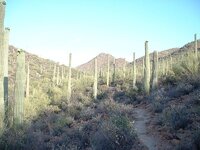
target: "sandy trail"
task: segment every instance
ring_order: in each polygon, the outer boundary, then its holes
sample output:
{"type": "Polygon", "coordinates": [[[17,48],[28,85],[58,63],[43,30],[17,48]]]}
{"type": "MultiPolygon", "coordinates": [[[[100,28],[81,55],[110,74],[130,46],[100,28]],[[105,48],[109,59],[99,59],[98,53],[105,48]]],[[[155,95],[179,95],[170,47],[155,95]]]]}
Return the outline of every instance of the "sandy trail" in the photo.
{"type": "Polygon", "coordinates": [[[147,133],[147,122],[149,121],[150,117],[151,116],[147,113],[145,109],[139,108],[135,108],[135,110],[134,110],[136,114],[136,119],[134,123],[134,126],[137,134],[141,142],[150,150],[158,150],[157,146],[158,144],[156,138],[152,136],[147,133]]]}

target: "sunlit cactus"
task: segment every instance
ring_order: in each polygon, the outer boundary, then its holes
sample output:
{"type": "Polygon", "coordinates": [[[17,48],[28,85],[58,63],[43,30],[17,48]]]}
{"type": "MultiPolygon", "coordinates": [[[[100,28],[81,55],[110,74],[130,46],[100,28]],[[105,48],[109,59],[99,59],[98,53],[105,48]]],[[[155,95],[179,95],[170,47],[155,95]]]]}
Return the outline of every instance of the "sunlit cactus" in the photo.
{"type": "Polygon", "coordinates": [[[153,61],[152,76],[152,90],[153,90],[157,89],[158,85],[158,52],[156,51],[154,51],[153,56],[153,61]]]}
{"type": "Polygon", "coordinates": [[[6,2],[4,0],[0,0],[0,31],[4,31],[4,24],[5,12],[6,2]]]}
{"type": "Polygon", "coordinates": [[[57,68],[57,74],[56,81],[56,85],[59,85],[60,79],[60,74],[59,65],[57,68]]]}
{"type": "Polygon", "coordinates": [[[98,81],[97,77],[98,79],[97,66],[97,58],[95,58],[94,61],[94,79],[93,92],[93,96],[95,100],[97,97],[97,85],[98,81]]]}
{"type": "Polygon", "coordinates": [[[110,76],[110,63],[109,56],[108,54],[107,61],[107,80],[106,84],[109,88],[109,84],[110,80],[109,82],[110,76]]]}
{"type": "Polygon", "coordinates": [[[133,88],[137,87],[136,86],[136,67],[135,56],[135,52],[133,52],[133,88]]]}
{"type": "Polygon", "coordinates": [[[113,86],[115,84],[115,80],[116,72],[116,64],[115,59],[114,57],[113,66],[113,71],[112,76],[112,80],[113,86]]]}
{"type": "Polygon", "coordinates": [[[62,70],[62,76],[61,74],[62,81],[64,78],[64,67],[62,65],[61,70],[62,68],[61,72],[62,70]]]}
{"type": "Polygon", "coordinates": [[[53,84],[55,84],[56,78],[56,69],[57,67],[55,63],[54,68],[53,77],[52,81],[53,79],[53,84]]]}
{"type": "Polygon", "coordinates": [[[69,66],[68,79],[68,85],[67,96],[68,104],[70,102],[71,96],[71,61],[72,57],[71,59],[72,55],[70,52],[69,57],[69,66]]]}
{"type": "Polygon", "coordinates": [[[147,94],[148,95],[150,91],[150,63],[149,56],[148,45],[148,41],[146,41],[145,44],[145,63],[144,78],[144,90],[145,94],[147,94]]]}
{"type": "Polygon", "coordinates": [[[5,1],[0,0],[0,132],[1,132],[4,126],[5,107],[4,98],[4,57],[5,59],[4,52],[4,26],[5,10],[5,5],[6,5],[5,1]]]}
{"type": "Polygon", "coordinates": [[[125,80],[126,76],[126,60],[124,58],[123,71],[123,77],[125,80]]]}
{"type": "Polygon", "coordinates": [[[14,97],[15,101],[14,108],[14,125],[18,125],[23,123],[24,113],[24,101],[25,85],[26,76],[25,69],[25,55],[24,51],[20,50],[18,50],[17,59],[16,73],[15,84],[15,88],[14,97]]]}

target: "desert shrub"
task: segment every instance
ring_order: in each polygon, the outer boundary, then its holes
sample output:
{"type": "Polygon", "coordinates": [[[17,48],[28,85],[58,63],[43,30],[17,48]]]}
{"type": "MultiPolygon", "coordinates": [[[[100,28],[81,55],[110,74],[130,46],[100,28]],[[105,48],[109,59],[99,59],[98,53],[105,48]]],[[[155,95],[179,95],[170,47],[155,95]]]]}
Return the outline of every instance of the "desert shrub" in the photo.
{"type": "Polygon", "coordinates": [[[71,106],[69,106],[67,110],[67,113],[72,117],[75,119],[79,119],[80,117],[81,112],[82,108],[83,107],[73,105],[71,106]]]}
{"type": "Polygon", "coordinates": [[[102,100],[108,98],[108,96],[107,92],[100,92],[99,94],[98,92],[97,98],[98,100],[102,100]]]}
{"type": "Polygon", "coordinates": [[[113,96],[113,99],[116,100],[117,100],[125,96],[126,93],[123,91],[116,91],[113,96]]]}
{"type": "Polygon", "coordinates": [[[165,122],[165,123],[169,124],[172,128],[173,129],[177,130],[181,128],[183,129],[190,123],[189,116],[189,112],[187,108],[186,107],[178,106],[180,107],[176,107],[172,108],[173,107],[164,110],[163,115],[164,115],[163,118],[165,122]]]}
{"type": "Polygon", "coordinates": [[[54,87],[49,87],[47,94],[48,94],[50,101],[51,99],[51,104],[58,104],[60,101],[62,97],[62,91],[59,87],[53,86],[54,87]]]}
{"type": "Polygon", "coordinates": [[[178,87],[172,88],[168,91],[168,96],[171,97],[177,98],[178,97],[189,94],[191,92],[195,89],[194,88],[191,84],[185,83],[180,83],[176,86],[178,87]]]}
{"type": "Polygon", "coordinates": [[[29,99],[26,99],[24,103],[24,108],[25,114],[24,112],[25,122],[29,122],[30,121],[48,107],[49,107],[50,101],[47,95],[48,94],[43,93],[43,91],[40,88],[36,90],[38,91],[33,95],[30,95],[29,99]]]}
{"type": "Polygon", "coordinates": [[[176,85],[176,83],[180,80],[179,76],[175,76],[174,74],[168,74],[170,75],[164,76],[162,77],[161,80],[162,85],[176,85]]]}
{"type": "Polygon", "coordinates": [[[200,129],[196,132],[195,132],[192,138],[194,147],[198,150],[200,149],[200,129]]]}
{"type": "Polygon", "coordinates": [[[103,121],[99,126],[98,130],[94,133],[90,140],[91,140],[91,144],[93,149],[99,150],[103,149],[108,150],[113,150],[117,149],[122,150],[127,150],[131,149],[134,143],[134,141],[136,137],[133,130],[132,130],[130,122],[128,119],[128,118],[121,116],[113,116],[107,120],[103,121]]]}
{"type": "Polygon", "coordinates": [[[153,108],[155,113],[161,113],[163,111],[164,105],[162,103],[158,102],[154,102],[153,104],[153,108]]]}
{"type": "Polygon", "coordinates": [[[25,141],[25,135],[24,128],[11,128],[8,130],[6,130],[0,138],[0,149],[4,150],[3,149],[13,150],[22,149],[24,145],[25,141]]]}

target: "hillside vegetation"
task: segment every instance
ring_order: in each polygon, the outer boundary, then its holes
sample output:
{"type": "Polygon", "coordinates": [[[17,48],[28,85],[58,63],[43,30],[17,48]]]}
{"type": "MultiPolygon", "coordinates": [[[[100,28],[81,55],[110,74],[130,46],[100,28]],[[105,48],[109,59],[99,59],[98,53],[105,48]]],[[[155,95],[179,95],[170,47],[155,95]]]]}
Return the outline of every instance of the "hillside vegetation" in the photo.
{"type": "MultiPolygon", "coordinates": [[[[106,83],[106,73],[102,74],[98,74],[98,92],[97,99],[93,99],[93,75],[82,74],[77,78],[78,71],[73,70],[72,77],[72,94],[70,103],[67,103],[67,76],[68,68],[65,66],[66,71],[63,79],[60,70],[59,86],[53,80],[54,68],[55,62],[43,59],[31,54],[26,53],[26,59],[30,66],[30,95],[28,99],[25,99],[24,106],[24,121],[23,126],[7,128],[2,135],[0,145],[1,149],[28,149],[32,146],[32,149],[147,149],[147,147],[141,143],[134,128],[134,121],[135,119],[134,108],[139,107],[147,109],[152,116],[152,119],[149,124],[150,133],[160,137],[161,141],[159,146],[166,146],[166,149],[174,148],[179,149],[195,147],[198,149],[199,143],[199,113],[200,107],[199,99],[200,81],[198,75],[200,70],[199,63],[196,67],[194,56],[190,49],[185,49],[185,51],[179,51],[184,48],[180,48],[173,52],[169,55],[165,55],[165,59],[159,59],[161,63],[166,63],[170,55],[174,60],[171,68],[169,67],[168,72],[159,71],[158,90],[151,91],[150,95],[144,95],[143,90],[141,73],[137,73],[138,79],[136,83],[137,88],[133,88],[131,79],[132,71],[129,76],[124,77],[122,72],[116,72],[116,76],[120,77],[110,81],[116,83],[107,88],[106,83]]],[[[17,52],[15,48],[11,46],[9,53],[9,100],[15,99],[12,96],[14,86],[16,57],[17,52]]],[[[136,63],[138,69],[141,64],[136,63]]],[[[127,65],[126,70],[131,69],[127,65]]],[[[112,79],[112,73],[109,78],[112,79]]],[[[136,61],[140,62],[141,58],[136,61]]],[[[112,65],[110,70],[112,72],[112,65]]]]}

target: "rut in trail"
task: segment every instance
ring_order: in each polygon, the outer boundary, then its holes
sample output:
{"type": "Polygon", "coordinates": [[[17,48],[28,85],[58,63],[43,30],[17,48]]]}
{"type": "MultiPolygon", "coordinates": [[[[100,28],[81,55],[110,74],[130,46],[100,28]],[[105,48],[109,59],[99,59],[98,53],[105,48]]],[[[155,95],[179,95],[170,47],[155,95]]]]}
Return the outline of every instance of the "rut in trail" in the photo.
{"type": "Polygon", "coordinates": [[[156,138],[151,135],[150,136],[147,132],[147,128],[146,124],[149,120],[150,119],[150,115],[146,112],[147,111],[141,108],[135,108],[135,110],[134,110],[136,114],[136,119],[134,123],[134,126],[137,134],[141,142],[150,150],[158,150],[157,146],[158,144],[158,140],[157,142],[156,138]]]}

